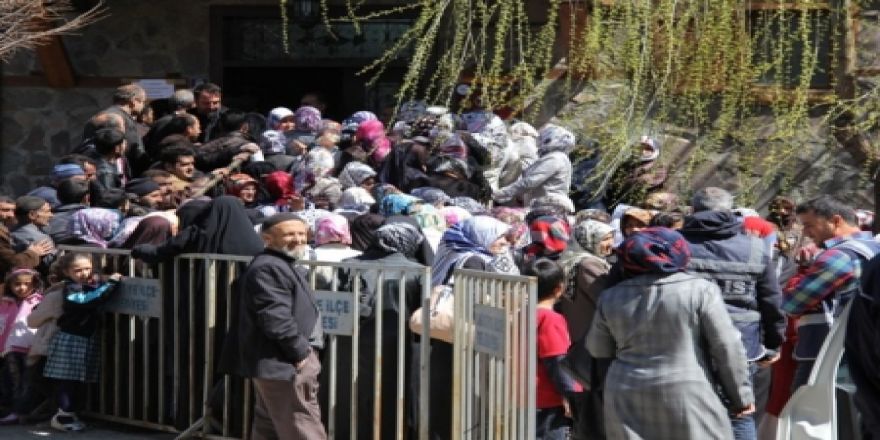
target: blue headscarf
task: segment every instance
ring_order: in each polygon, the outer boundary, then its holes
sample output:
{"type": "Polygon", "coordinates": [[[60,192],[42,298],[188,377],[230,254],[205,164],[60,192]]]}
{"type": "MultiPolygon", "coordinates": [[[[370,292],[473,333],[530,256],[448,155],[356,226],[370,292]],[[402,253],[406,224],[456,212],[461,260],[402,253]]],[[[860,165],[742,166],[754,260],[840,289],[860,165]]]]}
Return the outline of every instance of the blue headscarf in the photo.
{"type": "Polygon", "coordinates": [[[410,195],[396,193],[385,195],[380,202],[380,214],[386,217],[397,215],[406,215],[411,214],[410,209],[413,204],[421,200],[410,195]]]}

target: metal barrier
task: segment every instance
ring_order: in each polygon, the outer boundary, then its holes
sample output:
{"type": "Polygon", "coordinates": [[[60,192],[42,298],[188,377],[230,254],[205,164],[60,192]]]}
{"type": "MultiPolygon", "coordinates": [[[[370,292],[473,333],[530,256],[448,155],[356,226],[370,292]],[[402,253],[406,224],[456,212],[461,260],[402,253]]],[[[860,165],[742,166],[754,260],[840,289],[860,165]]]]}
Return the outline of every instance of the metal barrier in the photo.
{"type": "MultiPolygon", "coordinates": [[[[97,271],[116,272],[140,279],[152,279],[156,295],[143,301],[159,301],[158,313],[143,311],[157,308],[138,303],[142,290],[127,289],[118,304],[104,318],[104,330],[101,335],[102,370],[99,383],[89,388],[87,413],[94,417],[145,428],[181,433],[180,438],[247,439],[250,433],[254,392],[249,380],[217,372],[225,335],[231,331],[238,302],[233,284],[251,257],[205,254],[184,254],[165,265],[148,265],[130,258],[128,251],[64,246],[61,251],[91,254],[97,271]]],[[[430,268],[417,265],[396,267],[362,263],[337,263],[301,260],[321,310],[326,343],[322,358],[322,409],[329,438],[425,439],[429,437],[431,344],[428,337],[417,338],[407,329],[411,312],[422,306],[423,322],[429,322],[430,268]]],[[[536,285],[534,279],[458,269],[455,274],[455,339],[453,360],[452,433],[453,439],[522,439],[535,438],[535,313],[536,285]]]]}
{"type": "Polygon", "coordinates": [[[468,270],[455,270],[454,301],[455,307],[453,409],[453,439],[503,439],[518,440],[535,438],[536,318],[537,286],[534,278],[504,275],[468,270]]]}

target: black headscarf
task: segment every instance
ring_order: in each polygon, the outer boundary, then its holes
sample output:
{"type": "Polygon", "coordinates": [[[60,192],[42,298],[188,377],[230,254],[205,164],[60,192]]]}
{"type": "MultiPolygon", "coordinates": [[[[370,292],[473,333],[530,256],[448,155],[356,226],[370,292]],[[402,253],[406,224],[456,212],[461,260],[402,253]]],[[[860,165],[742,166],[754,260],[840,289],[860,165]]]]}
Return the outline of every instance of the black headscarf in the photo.
{"type": "Polygon", "coordinates": [[[207,210],[211,203],[209,199],[205,200],[192,200],[179,207],[175,212],[179,219],[181,229],[185,228],[194,224],[197,218],[201,215],[203,211],[207,210]]]}
{"type": "Polygon", "coordinates": [[[377,214],[364,214],[357,217],[350,222],[350,229],[352,240],[352,248],[363,252],[370,248],[375,240],[375,232],[385,221],[385,217],[377,214]]]}
{"type": "Polygon", "coordinates": [[[233,196],[222,196],[213,200],[208,208],[201,213],[192,227],[197,229],[199,233],[194,236],[195,252],[202,253],[214,253],[232,255],[245,255],[254,256],[262,252],[264,245],[262,241],[254,230],[253,225],[246,212],[243,203],[237,198],[233,196]]]}

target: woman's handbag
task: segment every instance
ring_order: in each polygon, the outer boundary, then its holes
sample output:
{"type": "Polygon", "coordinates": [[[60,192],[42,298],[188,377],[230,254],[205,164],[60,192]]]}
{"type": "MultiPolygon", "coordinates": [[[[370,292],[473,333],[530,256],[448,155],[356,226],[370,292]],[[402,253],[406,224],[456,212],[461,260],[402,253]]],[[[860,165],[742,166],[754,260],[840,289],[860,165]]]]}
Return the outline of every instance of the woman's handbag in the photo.
{"type": "MultiPolygon", "coordinates": [[[[451,286],[442,285],[435,287],[430,299],[429,306],[429,323],[430,337],[436,339],[450,343],[454,343],[454,301],[453,290],[451,286]]],[[[419,307],[411,316],[409,322],[409,326],[411,331],[422,336],[424,327],[423,316],[423,308],[419,307]]]]}

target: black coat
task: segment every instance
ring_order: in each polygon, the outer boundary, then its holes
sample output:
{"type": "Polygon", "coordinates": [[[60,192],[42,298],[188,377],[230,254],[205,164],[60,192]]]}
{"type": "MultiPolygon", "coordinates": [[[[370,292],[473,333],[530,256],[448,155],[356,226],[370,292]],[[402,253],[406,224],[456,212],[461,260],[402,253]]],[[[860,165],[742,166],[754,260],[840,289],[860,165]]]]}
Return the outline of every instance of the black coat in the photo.
{"type": "Polygon", "coordinates": [[[253,260],[239,280],[239,311],[236,334],[227,341],[238,349],[229,346],[225,349],[239,355],[231,364],[224,365],[227,369],[244,377],[289,381],[296,373],[294,365],[305,359],[311,353],[310,340],[319,321],[319,313],[313,294],[302,272],[294,266],[294,259],[278,251],[267,249],[253,260]]]}

